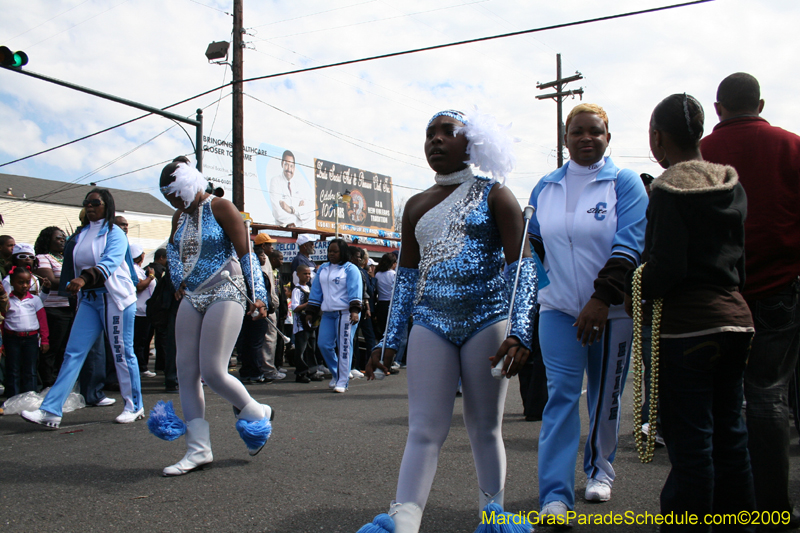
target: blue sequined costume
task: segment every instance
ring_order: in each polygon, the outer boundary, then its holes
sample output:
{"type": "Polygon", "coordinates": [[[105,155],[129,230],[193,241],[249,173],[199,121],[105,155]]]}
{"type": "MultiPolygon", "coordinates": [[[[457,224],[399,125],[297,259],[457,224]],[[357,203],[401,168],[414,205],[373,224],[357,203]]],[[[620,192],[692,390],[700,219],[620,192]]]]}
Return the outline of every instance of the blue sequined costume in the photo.
{"type": "Polygon", "coordinates": [[[262,276],[258,275],[253,278],[250,274],[250,264],[254,264],[254,269],[259,270],[259,263],[255,254],[243,257],[240,264],[234,245],[214,217],[211,206],[212,195],[200,203],[194,213],[184,213],[180,216],[173,241],[166,246],[171,278],[175,287],[185,284],[187,299],[197,311],[204,313],[212,302],[224,300],[238,301],[246,310],[247,302],[241,292],[229,282],[222,278],[221,272],[228,271],[234,283],[242,290],[246,290],[248,285],[255,284],[255,300],[266,301],[266,292],[262,276]]]}
{"type": "MultiPolygon", "coordinates": [[[[504,276],[505,261],[499,230],[488,205],[488,196],[495,182],[485,177],[473,176],[469,168],[464,170],[466,180],[444,200],[424,214],[417,223],[415,234],[420,250],[419,270],[399,267],[390,317],[386,333],[386,347],[397,349],[405,334],[404,325],[409,315],[413,316],[414,324],[431,330],[457,346],[461,346],[476,333],[508,316],[512,277],[507,281],[504,276]]],[[[536,297],[536,268],[529,258],[524,260],[513,320],[512,334],[518,336],[524,345],[530,349],[531,327],[536,297]]]]}

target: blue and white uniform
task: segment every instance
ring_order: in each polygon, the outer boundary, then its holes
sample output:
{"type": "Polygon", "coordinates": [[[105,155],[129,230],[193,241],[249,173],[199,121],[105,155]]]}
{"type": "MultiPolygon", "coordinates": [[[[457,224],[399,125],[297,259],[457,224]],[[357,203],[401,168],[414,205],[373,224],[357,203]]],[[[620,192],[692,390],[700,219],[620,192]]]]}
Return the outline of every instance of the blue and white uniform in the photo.
{"type": "Polygon", "coordinates": [[[324,263],[319,269],[313,281],[309,301],[310,306],[319,308],[322,312],[322,318],[319,329],[318,345],[325,361],[332,374],[334,386],[347,388],[352,364],[353,338],[358,324],[350,324],[350,312],[360,312],[362,303],[363,285],[361,274],[357,267],[348,261],[343,264],[324,263]]]}
{"type": "Polygon", "coordinates": [[[644,244],[647,197],[639,176],[635,172],[618,168],[608,157],[587,168],[571,162],[543,178],[533,190],[529,203],[537,209],[528,228],[533,245],[544,245],[544,266],[551,283],[541,289],[539,296],[541,307],[539,335],[544,362],[547,370],[549,399],[544,411],[539,444],[539,469],[540,505],[559,500],[574,509],[575,465],[580,434],[579,402],[584,372],[588,373],[587,400],[590,417],[590,430],[585,449],[584,470],[588,478],[598,480],[612,486],[614,478],[613,461],[616,449],[620,416],[620,402],[629,362],[632,321],[625,315],[621,282],[627,270],[639,265],[644,244]],[[576,337],[575,320],[592,297],[609,305],[608,321],[602,335],[593,344],[583,347],[576,337]]]}
{"type": "Polygon", "coordinates": [[[79,294],[77,311],[65,351],[64,360],[55,383],[43,401],[41,409],[61,417],[63,406],[77,379],[89,351],[105,329],[113,353],[121,394],[125,402],[124,411],[136,412],[143,408],[138,364],[133,348],[133,336],[136,305],[135,273],[127,238],[124,232],[115,225],[108,226],[104,219],[79,228],[66,245],[59,289],[59,294],[66,296],[70,294],[66,289],[71,280],[80,276],[88,281],[79,294]]]}

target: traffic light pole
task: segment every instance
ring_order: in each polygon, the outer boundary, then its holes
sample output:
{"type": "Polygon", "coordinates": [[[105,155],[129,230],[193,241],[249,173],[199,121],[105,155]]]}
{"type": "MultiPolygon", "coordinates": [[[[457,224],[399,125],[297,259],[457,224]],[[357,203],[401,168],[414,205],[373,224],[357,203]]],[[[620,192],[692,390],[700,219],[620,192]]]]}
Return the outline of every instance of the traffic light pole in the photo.
{"type": "Polygon", "coordinates": [[[197,169],[202,171],[203,148],[202,141],[203,120],[202,113],[202,109],[197,109],[196,119],[192,119],[161,109],[82,86],[19,68],[0,66],[0,68],[10,71],[22,74],[91,95],[132,107],[176,121],[181,122],[194,126],[196,131],[195,153],[197,161],[197,169]]]}

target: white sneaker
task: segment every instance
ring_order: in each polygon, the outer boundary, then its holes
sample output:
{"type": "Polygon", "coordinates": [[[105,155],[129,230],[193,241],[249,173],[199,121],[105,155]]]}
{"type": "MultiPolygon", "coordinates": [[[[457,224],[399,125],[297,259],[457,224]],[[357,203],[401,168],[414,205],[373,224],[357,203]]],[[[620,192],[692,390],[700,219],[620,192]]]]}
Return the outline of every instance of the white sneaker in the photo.
{"type": "Polygon", "coordinates": [[[346,387],[338,386],[336,387],[334,387],[333,391],[336,393],[342,393],[346,392],[347,388],[346,387]]]}
{"type": "Polygon", "coordinates": [[[118,423],[123,424],[131,423],[140,419],[144,418],[144,411],[141,407],[138,411],[133,411],[125,410],[114,420],[118,423]]]}
{"type": "Polygon", "coordinates": [[[589,501],[602,502],[609,501],[611,497],[611,486],[604,482],[593,478],[588,479],[588,480],[585,492],[585,500],[589,501]]]}
{"type": "Polygon", "coordinates": [[[545,504],[541,509],[539,513],[539,524],[546,526],[571,527],[568,520],[568,507],[564,502],[558,501],[552,501],[545,504]]]}
{"type": "Polygon", "coordinates": [[[328,385],[328,389],[332,389],[336,387],[337,380],[332,378],[328,385]]]}
{"type": "Polygon", "coordinates": [[[116,399],[107,397],[104,397],[104,398],[95,404],[93,405],[99,407],[104,407],[114,405],[116,401],[116,399]]]}
{"type": "Polygon", "coordinates": [[[363,373],[356,369],[352,369],[350,372],[350,378],[353,379],[361,379],[365,376],[364,375],[363,373]]]}
{"type": "Polygon", "coordinates": [[[156,373],[151,371],[145,370],[147,371],[142,372],[142,374],[141,375],[145,377],[150,378],[156,377],[156,373]]]}
{"type": "Polygon", "coordinates": [[[23,410],[21,413],[22,418],[30,422],[45,426],[54,429],[58,429],[61,421],[61,417],[40,409],[37,409],[32,411],[23,410]]]}

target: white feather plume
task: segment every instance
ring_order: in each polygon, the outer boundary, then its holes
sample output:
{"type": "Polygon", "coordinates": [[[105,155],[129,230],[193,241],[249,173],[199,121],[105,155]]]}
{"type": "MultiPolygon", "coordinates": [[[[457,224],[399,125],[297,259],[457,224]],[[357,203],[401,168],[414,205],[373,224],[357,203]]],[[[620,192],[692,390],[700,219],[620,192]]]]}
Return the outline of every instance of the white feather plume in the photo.
{"type": "Polygon", "coordinates": [[[193,202],[198,192],[205,190],[208,183],[206,179],[196,168],[183,163],[178,163],[176,170],[172,175],[176,179],[171,183],[161,188],[164,195],[173,193],[184,202],[186,209],[193,202]]]}
{"type": "Polygon", "coordinates": [[[516,160],[513,150],[513,144],[520,140],[509,135],[511,124],[501,126],[492,115],[483,113],[475,106],[473,112],[469,113],[467,125],[458,129],[455,133],[464,132],[468,140],[467,152],[470,158],[465,162],[472,165],[485,172],[491,173],[494,179],[505,185],[506,178],[515,166],[516,160]]]}

